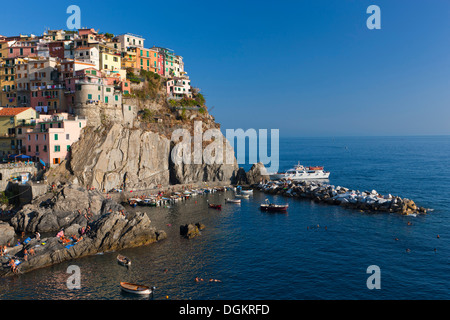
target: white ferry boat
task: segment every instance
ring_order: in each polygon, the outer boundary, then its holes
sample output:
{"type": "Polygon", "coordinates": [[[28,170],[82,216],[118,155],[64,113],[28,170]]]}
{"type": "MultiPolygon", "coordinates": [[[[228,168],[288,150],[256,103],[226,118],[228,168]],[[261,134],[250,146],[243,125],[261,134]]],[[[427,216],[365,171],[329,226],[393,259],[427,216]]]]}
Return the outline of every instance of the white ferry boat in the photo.
{"type": "Polygon", "coordinates": [[[280,172],[270,175],[270,180],[279,180],[283,179],[290,180],[304,180],[325,179],[329,179],[330,172],[324,170],[323,166],[309,167],[305,167],[299,162],[294,168],[290,169],[285,172],[280,172]]]}

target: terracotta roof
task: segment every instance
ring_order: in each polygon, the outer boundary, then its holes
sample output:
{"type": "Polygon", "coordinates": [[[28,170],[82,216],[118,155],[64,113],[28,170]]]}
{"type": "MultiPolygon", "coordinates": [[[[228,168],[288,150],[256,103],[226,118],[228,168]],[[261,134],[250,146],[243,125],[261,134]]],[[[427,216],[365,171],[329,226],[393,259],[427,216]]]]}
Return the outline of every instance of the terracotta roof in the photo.
{"type": "Polygon", "coordinates": [[[11,107],[9,108],[4,108],[0,110],[0,116],[15,116],[29,109],[34,109],[30,107],[11,107]]]}

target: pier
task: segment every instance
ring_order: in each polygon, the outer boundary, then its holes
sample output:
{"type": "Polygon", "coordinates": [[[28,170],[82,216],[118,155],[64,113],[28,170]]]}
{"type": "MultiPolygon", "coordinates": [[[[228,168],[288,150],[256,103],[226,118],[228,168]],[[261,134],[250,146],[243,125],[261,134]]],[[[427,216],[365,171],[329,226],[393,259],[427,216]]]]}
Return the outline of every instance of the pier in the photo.
{"type": "Polygon", "coordinates": [[[320,182],[310,181],[281,181],[270,181],[254,185],[254,188],[265,193],[290,197],[313,200],[318,203],[323,203],[333,205],[338,205],[366,212],[377,212],[398,213],[404,215],[425,214],[432,209],[417,206],[413,200],[396,196],[379,194],[376,190],[366,191],[353,190],[340,186],[336,186],[320,182]]]}

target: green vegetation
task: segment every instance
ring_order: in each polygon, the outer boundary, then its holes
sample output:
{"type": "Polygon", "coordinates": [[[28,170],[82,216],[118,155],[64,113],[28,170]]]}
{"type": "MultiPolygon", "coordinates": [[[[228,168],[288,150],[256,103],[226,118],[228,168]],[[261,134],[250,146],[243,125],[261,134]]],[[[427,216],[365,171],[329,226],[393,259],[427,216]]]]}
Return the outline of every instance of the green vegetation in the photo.
{"type": "Polygon", "coordinates": [[[143,121],[148,122],[153,122],[154,119],[154,115],[152,111],[146,108],[139,112],[143,121]]]}
{"type": "Polygon", "coordinates": [[[199,93],[197,93],[194,97],[194,98],[200,106],[204,106],[206,102],[205,98],[204,98],[203,94],[199,93]]]}
{"type": "Polygon", "coordinates": [[[7,193],[3,191],[3,192],[0,193],[0,203],[3,204],[9,204],[9,200],[6,194],[7,193]]]}

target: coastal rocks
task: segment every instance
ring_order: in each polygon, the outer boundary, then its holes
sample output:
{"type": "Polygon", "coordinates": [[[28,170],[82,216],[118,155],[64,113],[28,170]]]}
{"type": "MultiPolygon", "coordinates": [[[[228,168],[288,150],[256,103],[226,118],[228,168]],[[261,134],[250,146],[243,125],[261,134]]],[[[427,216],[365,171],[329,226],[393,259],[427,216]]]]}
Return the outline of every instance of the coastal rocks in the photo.
{"type": "MultiPolygon", "coordinates": [[[[22,247],[17,249],[20,251],[14,253],[16,261],[19,262],[18,269],[19,273],[24,273],[39,268],[101,252],[112,251],[150,244],[166,238],[166,233],[151,226],[150,220],[146,214],[140,213],[108,212],[90,223],[90,230],[84,234],[77,232],[77,225],[73,225],[66,229],[65,236],[69,241],[65,243],[59,238],[55,237],[46,238],[38,240],[34,238],[22,247]],[[25,249],[30,253],[32,249],[35,254],[29,254],[25,260],[25,249]]],[[[12,275],[13,274],[8,265],[7,257],[1,257],[1,261],[4,268],[0,268],[0,276],[12,275]]]]}
{"type": "Polygon", "coordinates": [[[379,194],[376,190],[366,191],[352,190],[344,187],[331,185],[323,183],[311,181],[271,181],[266,183],[257,185],[258,189],[266,193],[273,194],[277,194],[285,196],[303,198],[312,200],[318,203],[324,203],[332,205],[339,205],[343,207],[356,209],[371,212],[382,212],[397,213],[405,215],[416,214],[422,214],[427,213],[427,209],[417,206],[412,200],[393,196],[391,194],[385,195],[379,194]]]}
{"type": "Polygon", "coordinates": [[[10,242],[13,241],[15,234],[14,228],[7,223],[3,222],[0,222],[0,245],[5,245],[10,242]]]}
{"type": "Polygon", "coordinates": [[[200,234],[200,230],[202,230],[206,227],[201,223],[198,223],[194,224],[190,223],[192,224],[188,224],[180,226],[180,235],[184,236],[185,238],[190,239],[200,234]]]}
{"type": "Polygon", "coordinates": [[[246,173],[247,183],[251,185],[260,183],[264,180],[269,180],[269,175],[263,163],[259,162],[260,163],[253,164],[249,171],[246,173]]]}
{"type": "Polygon", "coordinates": [[[62,228],[65,228],[75,224],[85,228],[89,220],[108,212],[124,210],[124,208],[110,199],[106,199],[101,192],[71,185],[63,187],[54,194],[47,194],[35,199],[29,204],[24,206],[11,220],[11,224],[14,228],[16,232],[26,232],[33,233],[37,231],[41,233],[46,232],[58,231],[62,228]]]}
{"type": "Polygon", "coordinates": [[[139,129],[132,130],[117,123],[109,127],[86,128],[81,139],[72,146],[72,157],[70,161],[70,168],[73,174],[81,184],[93,186],[98,189],[107,191],[122,185],[131,188],[150,188],[160,184],[169,184],[169,162],[170,140],[156,133],[139,129]]]}
{"type": "Polygon", "coordinates": [[[196,150],[196,145],[190,151],[188,147],[184,149],[179,144],[172,145],[170,152],[170,182],[172,185],[181,184],[188,184],[202,182],[221,182],[224,184],[230,184],[236,182],[236,174],[238,170],[237,162],[234,156],[234,151],[226,138],[218,131],[221,136],[209,144],[205,140],[202,149],[196,150]],[[173,162],[172,154],[176,154],[184,159],[190,159],[190,163],[184,163],[188,161],[173,162]],[[196,153],[201,155],[202,159],[195,159],[196,153]],[[183,152],[187,152],[186,156],[183,152]]]}
{"type": "Polygon", "coordinates": [[[222,181],[228,184],[234,177],[237,166],[233,150],[226,139],[223,139],[224,161],[227,153],[233,155],[234,163],[229,164],[225,161],[212,163],[202,162],[196,165],[193,160],[190,164],[180,163],[173,163],[171,155],[176,144],[171,140],[170,133],[163,128],[159,132],[154,132],[141,128],[130,128],[118,123],[96,127],[89,126],[84,128],[80,140],[72,145],[71,159],[66,164],[50,170],[48,177],[49,183],[58,182],[63,178],[69,183],[76,183],[92,186],[98,189],[107,191],[120,187],[125,189],[140,190],[152,189],[160,185],[186,184],[207,181],[222,181]]]}
{"type": "Polygon", "coordinates": [[[247,179],[247,175],[243,167],[241,167],[237,170],[236,175],[236,179],[235,179],[236,184],[242,184],[246,185],[249,184],[247,179]]]}

